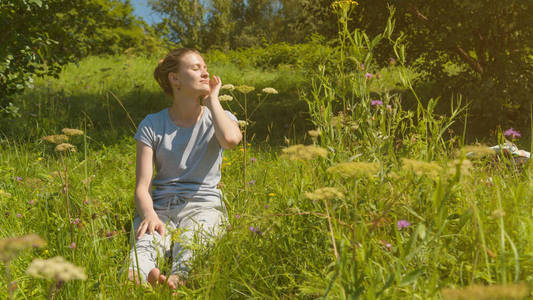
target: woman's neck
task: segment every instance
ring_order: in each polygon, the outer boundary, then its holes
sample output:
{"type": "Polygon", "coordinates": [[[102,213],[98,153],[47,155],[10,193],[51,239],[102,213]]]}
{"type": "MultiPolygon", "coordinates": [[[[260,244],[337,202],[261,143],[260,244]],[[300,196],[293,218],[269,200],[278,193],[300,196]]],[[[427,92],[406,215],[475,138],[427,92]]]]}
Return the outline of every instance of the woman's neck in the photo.
{"type": "Polygon", "coordinates": [[[169,114],[172,120],[177,126],[184,127],[193,127],[200,118],[202,114],[204,108],[200,105],[199,101],[194,101],[188,98],[186,102],[184,99],[175,98],[172,105],[169,109],[169,114]]]}

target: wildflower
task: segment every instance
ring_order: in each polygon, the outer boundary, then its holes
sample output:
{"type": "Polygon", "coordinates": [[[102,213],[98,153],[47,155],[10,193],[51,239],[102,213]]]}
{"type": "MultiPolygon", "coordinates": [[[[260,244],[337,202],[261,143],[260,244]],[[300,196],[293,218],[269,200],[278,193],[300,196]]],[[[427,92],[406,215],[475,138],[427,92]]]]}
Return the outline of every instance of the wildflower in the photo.
{"type": "Polygon", "coordinates": [[[512,128],[510,128],[504,132],[504,134],[506,137],[510,137],[511,139],[515,139],[521,137],[521,134],[517,131],[512,128]]]}
{"type": "Polygon", "coordinates": [[[76,243],[74,242],[72,242],[69,246],[70,249],[74,249],[76,247],[76,243]]]}
{"type": "Polygon", "coordinates": [[[333,187],[326,187],[317,189],[313,192],[307,192],[305,193],[305,197],[310,199],[314,201],[321,200],[329,200],[340,199],[344,199],[344,194],[337,189],[333,187]]]}
{"type": "Polygon", "coordinates": [[[383,105],[383,102],[380,100],[372,100],[371,103],[372,106],[379,106],[383,105]]]}
{"type": "Polygon", "coordinates": [[[17,213],[16,217],[17,215],[17,218],[22,218],[22,214],[21,213],[17,213]]]}
{"type": "Polygon", "coordinates": [[[69,140],[68,136],[63,134],[58,134],[60,135],[51,135],[42,137],[41,140],[49,142],[54,144],[58,144],[63,143],[69,140]]]}
{"type": "Polygon", "coordinates": [[[227,90],[231,92],[231,91],[235,90],[235,86],[232,84],[224,84],[226,85],[222,85],[221,89],[223,90],[227,90]]]}
{"type": "Polygon", "coordinates": [[[265,209],[268,209],[269,207],[268,203],[267,205],[266,203],[264,206],[265,209]]]}
{"type": "Polygon", "coordinates": [[[75,219],[70,221],[70,223],[75,225],[79,224],[80,220],[79,218],[75,218],[75,219]]]}
{"type": "Polygon", "coordinates": [[[62,131],[65,135],[71,136],[75,136],[82,135],[85,133],[82,130],[69,128],[63,128],[62,131]]]}
{"type": "Polygon", "coordinates": [[[16,181],[20,181],[19,182],[23,180],[22,177],[17,176],[15,177],[16,181]]]}
{"type": "Polygon", "coordinates": [[[68,151],[72,152],[76,152],[76,149],[74,145],[67,143],[60,143],[62,144],[57,145],[55,149],[56,151],[61,152],[68,151]]]}
{"type": "Polygon", "coordinates": [[[268,195],[269,197],[273,197],[277,195],[274,193],[269,193],[268,195]]]}
{"type": "Polygon", "coordinates": [[[251,86],[244,85],[240,85],[240,86],[235,87],[236,90],[244,94],[247,94],[252,91],[255,90],[255,87],[251,86]]]}
{"type": "Polygon", "coordinates": [[[256,158],[255,157],[251,157],[250,159],[251,163],[255,163],[256,162],[256,158]]]}
{"type": "Polygon", "coordinates": [[[252,180],[247,183],[250,185],[254,185],[256,182],[256,180],[252,180]]]}
{"type": "Polygon", "coordinates": [[[233,97],[229,95],[222,95],[218,97],[218,98],[220,102],[229,101],[233,100],[233,97]]]}
{"type": "Polygon", "coordinates": [[[379,243],[385,247],[389,250],[393,249],[392,248],[392,244],[383,240],[379,240],[379,243]]]}
{"type": "Polygon", "coordinates": [[[235,217],[236,219],[240,219],[242,217],[238,214],[236,214],[235,217]]]}
{"type": "Polygon", "coordinates": [[[374,75],[371,73],[365,73],[365,76],[364,74],[365,79],[372,79],[374,75]]]}
{"type": "Polygon", "coordinates": [[[365,67],[364,63],[361,63],[360,65],[360,69],[363,70],[365,69],[365,67]]]}
{"type": "Polygon", "coordinates": [[[325,171],[330,174],[339,175],[346,178],[349,177],[358,177],[373,176],[378,172],[379,168],[379,163],[371,162],[343,162],[345,163],[340,163],[330,167],[325,171]]]}
{"type": "Polygon", "coordinates": [[[38,157],[37,160],[40,161],[44,159],[42,157],[38,157]]]}
{"type": "Polygon", "coordinates": [[[88,205],[89,204],[89,200],[87,199],[85,199],[84,202],[85,205],[88,205]]]}
{"type": "Polygon", "coordinates": [[[320,135],[320,131],[318,130],[309,130],[308,132],[309,136],[312,136],[310,137],[315,138],[319,136],[320,135]]]}
{"type": "Polygon", "coordinates": [[[409,221],[405,220],[401,220],[397,221],[397,229],[400,230],[405,229],[403,228],[407,228],[412,225],[411,224],[409,221]]]}
{"type": "Polygon", "coordinates": [[[390,58],[389,64],[390,62],[391,65],[395,65],[396,63],[396,59],[394,58],[390,58]]]}
{"type": "Polygon", "coordinates": [[[280,157],[285,158],[292,160],[308,160],[313,159],[316,157],[326,157],[328,152],[326,149],[317,146],[311,145],[304,146],[306,145],[297,144],[299,145],[294,145],[287,148],[282,149],[283,154],[280,157]]]}
{"type": "Polygon", "coordinates": [[[32,234],[25,235],[20,237],[14,237],[0,240],[0,260],[7,262],[11,260],[21,251],[28,248],[37,247],[44,247],[47,243],[37,235],[32,233],[32,234]]]}
{"type": "Polygon", "coordinates": [[[63,257],[58,256],[47,260],[37,259],[33,260],[26,272],[31,276],[38,278],[53,280],[60,282],[66,282],[70,280],[86,280],[87,277],[83,269],[65,260],[63,257]]]}
{"type": "Polygon", "coordinates": [[[249,123],[248,122],[243,120],[239,120],[238,122],[238,126],[241,128],[246,128],[244,127],[248,126],[249,123]]]}
{"type": "Polygon", "coordinates": [[[469,158],[472,159],[478,159],[495,155],[496,153],[494,150],[487,146],[481,145],[469,145],[465,146],[461,149],[457,151],[457,155],[464,155],[469,158]]]}
{"type": "Polygon", "coordinates": [[[526,283],[521,283],[519,284],[493,285],[486,286],[480,285],[473,285],[460,289],[454,289],[448,288],[441,291],[442,295],[445,300],[465,300],[474,299],[478,300],[501,299],[521,299],[529,295],[529,289],[526,283]]]}
{"type": "Polygon", "coordinates": [[[276,89],[269,87],[265,88],[261,90],[266,94],[278,94],[278,91],[276,89]]]}
{"type": "Polygon", "coordinates": [[[263,232],[259,230],[259,228],[251,226],[249,228],[250,232],[255,233],[259,235],[263,235],[263,232]]]}
{"type": "Polygon", "coordinates": [[[429,163],[427,162],[409,159],[403,158],[402,161],[403,165],[401,169],[413,171],[417,176],[427,175],[433,178],[438,177],[441,172],[442,172],[442,168],[434,162],[429,163]]]}

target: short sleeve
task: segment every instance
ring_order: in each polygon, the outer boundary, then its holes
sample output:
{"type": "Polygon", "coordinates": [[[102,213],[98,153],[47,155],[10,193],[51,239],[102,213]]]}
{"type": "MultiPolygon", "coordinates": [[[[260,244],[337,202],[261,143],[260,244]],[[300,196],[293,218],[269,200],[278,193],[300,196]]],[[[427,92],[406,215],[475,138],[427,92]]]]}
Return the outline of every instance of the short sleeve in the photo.
{"type": "Polygon", "coordinates": [[[148,115],[146,118],[142,120],[134,137],[138,141],[142,142],[153,149],[155,149],[155,133],[153,125],[151,120],[148,115]]]}
{"type": "Polygon", "coordinates": [[[238,120],[235,115],[230,112],[231,111],[225,110],[226,113],[228,117],[232,120],[236,122],[238,122],[238,120]]]}

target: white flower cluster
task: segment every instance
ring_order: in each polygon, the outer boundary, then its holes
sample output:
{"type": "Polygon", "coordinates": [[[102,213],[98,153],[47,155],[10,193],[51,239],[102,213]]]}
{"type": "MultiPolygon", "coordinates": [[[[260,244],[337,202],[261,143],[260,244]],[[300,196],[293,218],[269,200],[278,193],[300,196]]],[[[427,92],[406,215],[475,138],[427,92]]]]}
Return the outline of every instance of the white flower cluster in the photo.
{"type": "Polygon", "coordinates": [[[66,282],[70,280],[83,280],[88,279],[83,269],[67,261],[61,256],[57,256],[48,260],[37,259],[33,260],[27,270],[27,273],[32,276],[37,278],[41,278],[58,281],[59,282],[66,282]]]}

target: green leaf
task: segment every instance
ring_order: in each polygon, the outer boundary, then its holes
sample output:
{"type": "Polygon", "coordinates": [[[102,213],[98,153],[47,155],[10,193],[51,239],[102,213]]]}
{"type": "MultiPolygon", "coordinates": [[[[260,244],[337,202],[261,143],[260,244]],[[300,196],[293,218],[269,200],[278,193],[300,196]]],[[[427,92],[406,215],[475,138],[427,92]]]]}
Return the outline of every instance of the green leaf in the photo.
{"type": "Polygon", "coordinates": [[[423,274],[424,270],[424,268],[419,268],[409,273],[403,277],[400,281],[399,286],[406,286],[410,284],[411,284],[417,280],[419,276],[423,274]]]}
{"type": "Polygon", "coordinates": [[[36,6],[42,7],[42,0],[29,0],[28,3],[32,3],[38,5],[36,6]]]}

